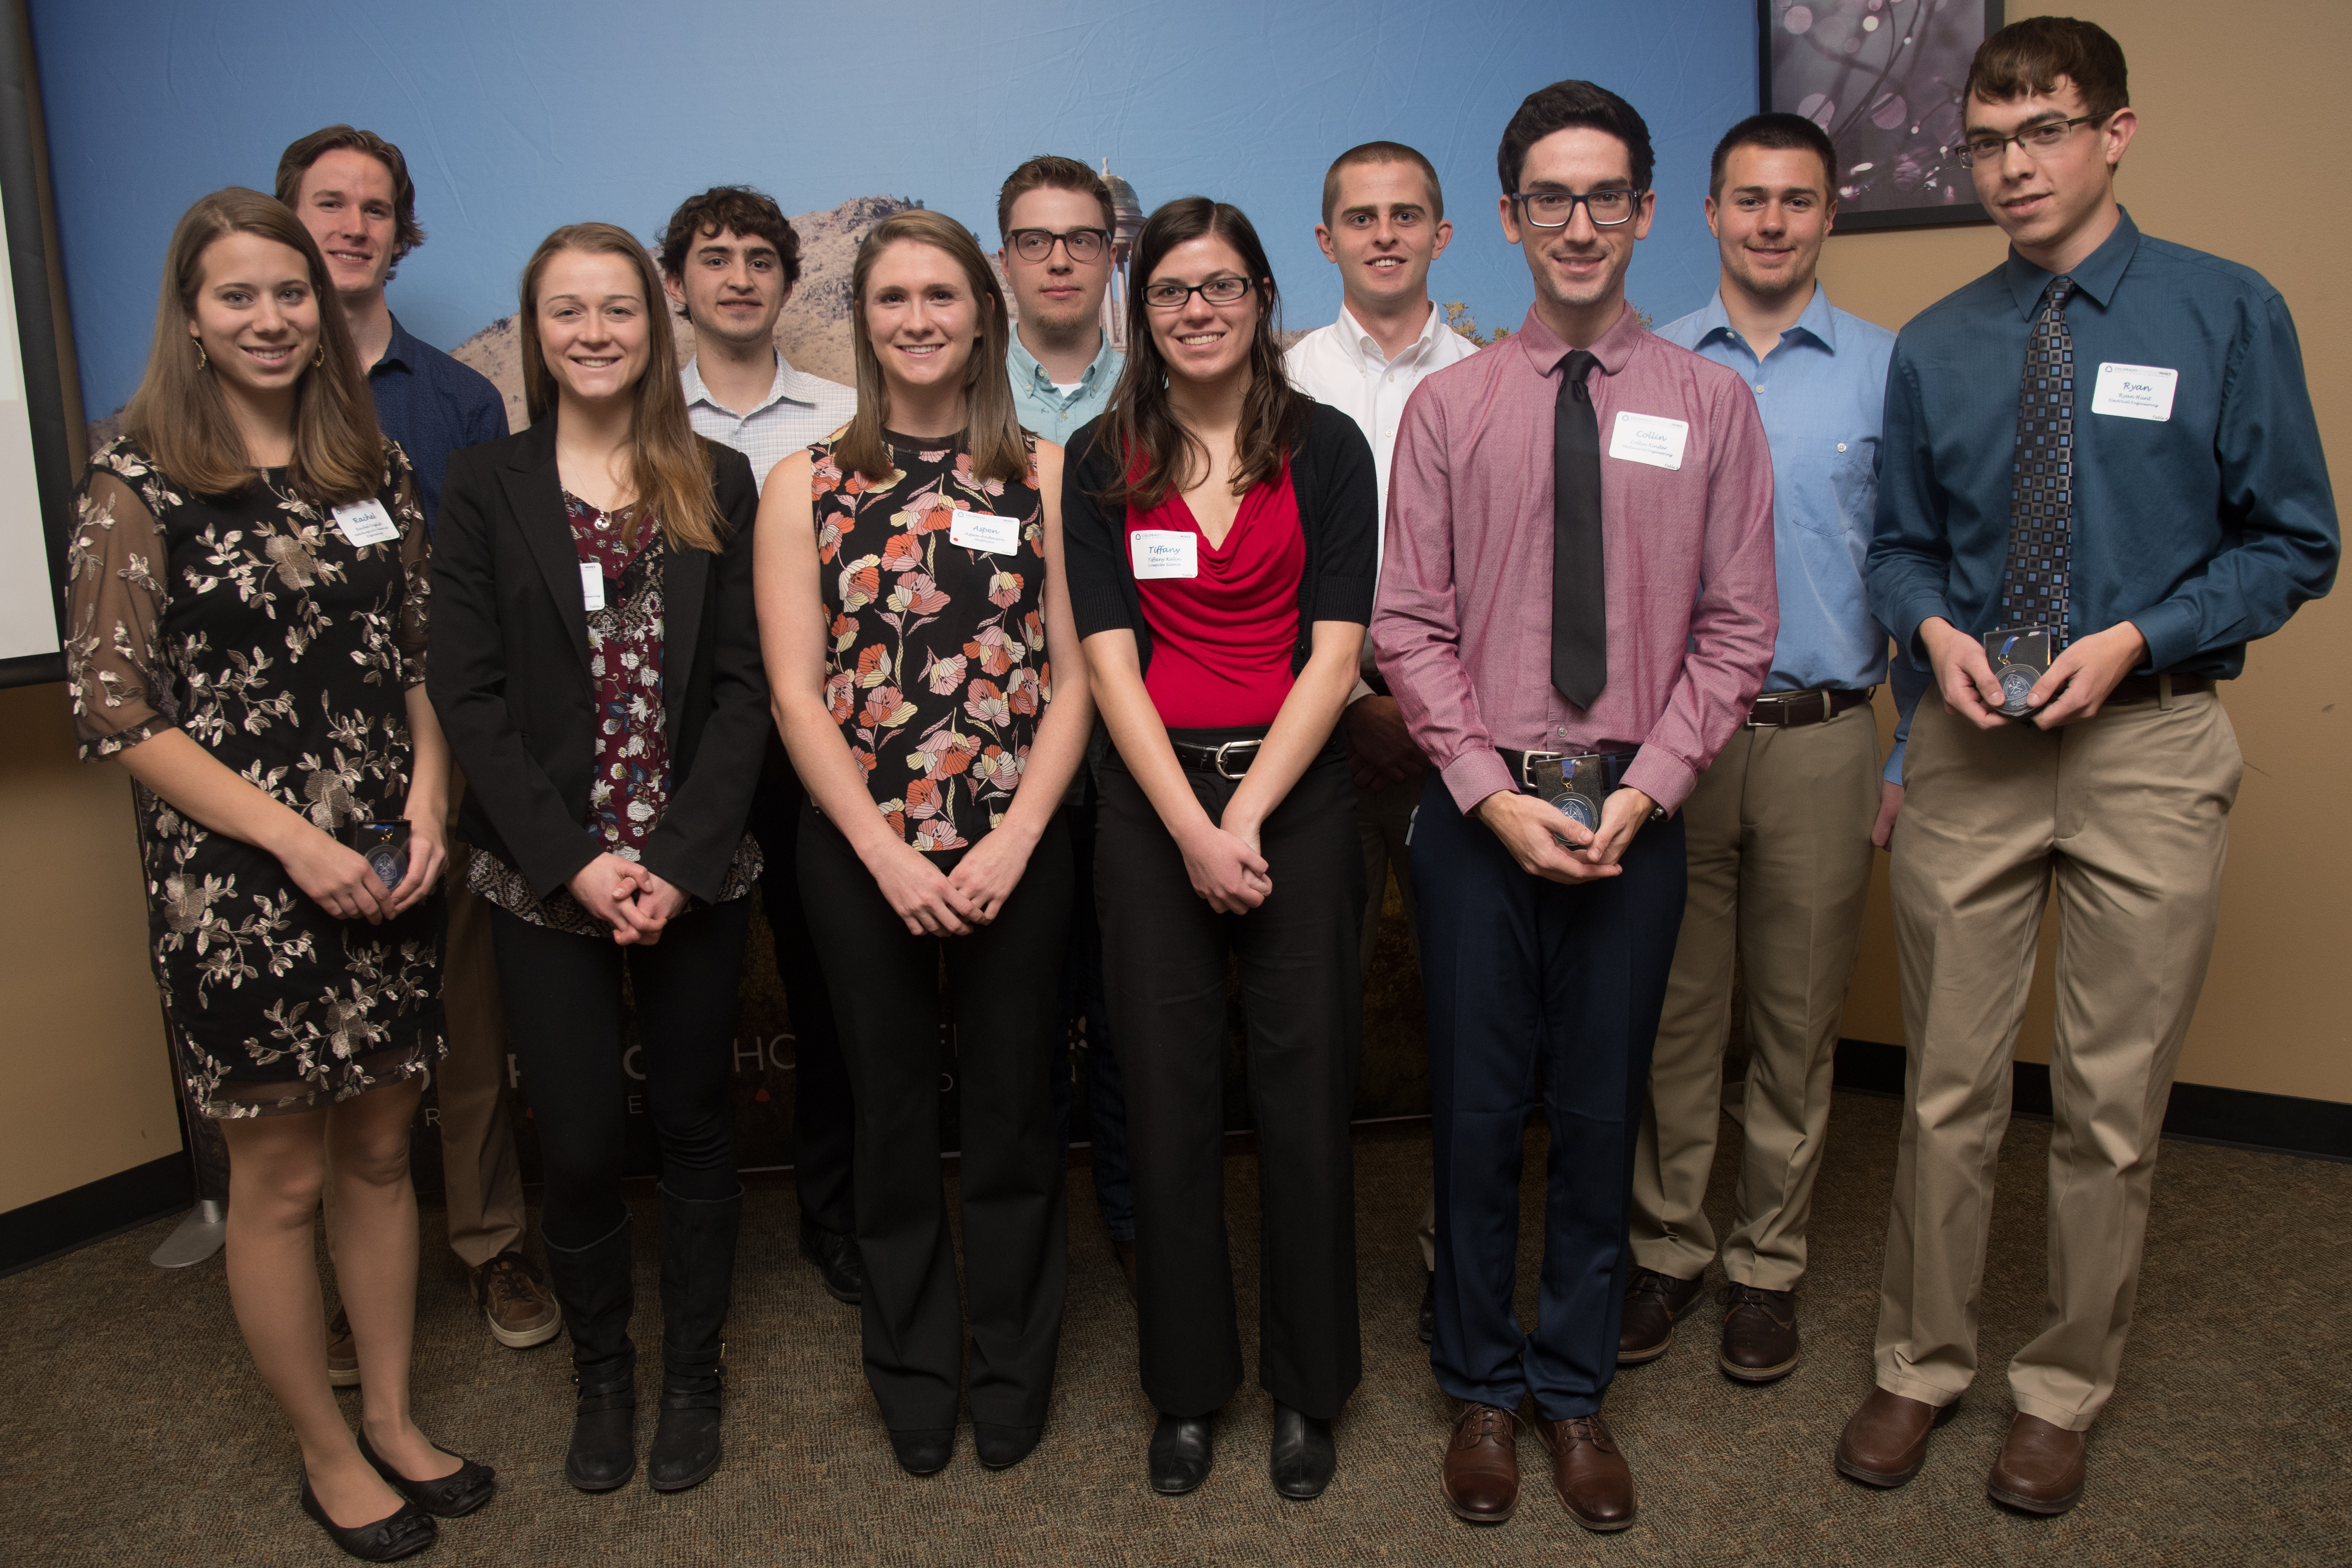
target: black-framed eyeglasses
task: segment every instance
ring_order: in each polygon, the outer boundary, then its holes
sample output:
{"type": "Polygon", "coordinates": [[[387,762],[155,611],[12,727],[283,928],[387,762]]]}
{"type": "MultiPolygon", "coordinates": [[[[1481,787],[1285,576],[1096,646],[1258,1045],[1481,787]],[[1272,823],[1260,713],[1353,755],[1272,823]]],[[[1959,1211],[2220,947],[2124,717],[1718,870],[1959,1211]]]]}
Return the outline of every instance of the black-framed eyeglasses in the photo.
{"type": "Polygon", "coordinates": [[[1005,236],[1015,256],[1030,263],[1043,262],[1049,257],[1057,241],[1062,244],[1072,262],[1086,263],[1100,258],[1109,243],[1109,234],[1101,228],[1085,227],[1058,232],[1037,228],[1013,229],[1005,236]]]}
{"type": "Polygon", "coordinates": [[[2063,143],[2074,127],[2095,123],[2108,117],[2102,115],[2085,115],[2070,119],[2040,121],[2005,137],[1986,132],[1970,135],[1960,145],[1958,160],[1962,166],[1973,168],[1978,162],[1994,163],[2004,156],[2009,144],[2015,142],[2031,157],[2038,157],[2063,143]]]}
{"type": "Polygon", "coordinates": [[[1252,291],[1255,283],[1246,277],[1223,275],[1200,285],[1187,286],[1174,281],[1154,281],[1142,290],[1145,302],[1153,308],[1165,310],[1181,308],[1196,292],[1210,305],[1226,305],[1239,301],[1252,291]]]}
{"type": "Polygon", "coordinates": [[[1571,221],[1577,205],[1582,204],[1591,223],[1597,227],[1620,225],[1633,219],[1643,192],[1628,188],[1609,188],[1583,193],[1549,190],[1517,193],[1509,198],[1517,205],[1524,221],[1538,228],[1552,229],[1564,227],[1571,221]]]}

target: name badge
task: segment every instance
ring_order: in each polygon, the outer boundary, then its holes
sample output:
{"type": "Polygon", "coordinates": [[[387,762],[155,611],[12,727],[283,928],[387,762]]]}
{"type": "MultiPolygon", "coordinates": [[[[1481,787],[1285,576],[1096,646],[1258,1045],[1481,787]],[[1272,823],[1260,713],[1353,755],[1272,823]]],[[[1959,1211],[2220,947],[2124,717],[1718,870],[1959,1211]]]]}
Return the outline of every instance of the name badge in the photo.
{"type": "Polygon", "coordinates": [[[950,542],[954,546],[991,553],[1006,554],[1015,552],[1019,548],[1021,527],[1018,519],[959,509],[954,515],[950,527],[950,542]]]}
{"type": "Polygon", "coordinates": [[[2176,369],[2104,362],[2099,366],[2091,409],[2095,413],[2160,422],[2169,421],[2179,374],[2176,369]]]}
{"type": "Polygon", "coordinates": [[[606,606],[604,574],[600,563],[582,563],[579,568],[584,610],[591,613],[603,611],[606,606]]]}
{"type": "Polygon", "coordinates": [[[1139,529],[1129,534],[1134,574],[1138,580],[1177,579],[1192,579],[1197,576],[1197,534],[1171,530],[1139,529]]]}
{"type": "Polygon", "coordinates": [[[1686,422],[1622,411],[1616,414],[1608,454],[1611,457],[1677,471],[1681,465],[1689,427],[1686,422]]]}
{"type": "Polygon", "coordinates": [[[396,541],[400,537],[399,528],[379,499],[370,498],[360,502],[332,508],[333,519],[349,543],[355,547],[365,547],[396,541]]]}

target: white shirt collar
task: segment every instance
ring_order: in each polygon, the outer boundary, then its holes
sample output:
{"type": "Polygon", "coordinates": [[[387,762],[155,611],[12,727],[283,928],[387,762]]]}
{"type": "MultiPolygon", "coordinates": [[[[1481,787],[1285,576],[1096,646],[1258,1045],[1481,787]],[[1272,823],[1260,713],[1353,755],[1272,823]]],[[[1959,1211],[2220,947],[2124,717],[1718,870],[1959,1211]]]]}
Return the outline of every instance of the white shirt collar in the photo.
{"type": "MultiPolygon", "coordinates": [[[[815,400],[800,390],[803,374],[794,369],[778,350],[773,350],[775,371],[769,395],[740,417],[748,419],[780,402],[788,401],[814,408],[815,400]]],[[[718,402],[700,376],[698,352],[688,361],[682,373],[682,384],[688,408],[701,402],[733,415],[733,411],[718,402]]]]}
{"type": "Polygon", "coordinates": [[[1376,339],[1366,330],[1343,303],[1339,316],[1338,337],[1361,357],[1365,370],[1375,371],[1408,366],[1427,352],[1437,333],[1446,329],[1441,309],[1432,300],[1423,328],[1414,341],[1391,360],[1387,356],[1376,339]]]}

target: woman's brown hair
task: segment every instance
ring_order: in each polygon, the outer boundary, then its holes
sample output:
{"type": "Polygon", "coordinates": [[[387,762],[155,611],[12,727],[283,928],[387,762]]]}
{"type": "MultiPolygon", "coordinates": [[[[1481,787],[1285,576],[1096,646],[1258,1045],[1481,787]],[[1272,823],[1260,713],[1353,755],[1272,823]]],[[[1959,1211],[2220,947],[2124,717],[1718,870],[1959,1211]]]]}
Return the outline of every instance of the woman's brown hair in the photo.
{"type": "Polygon", "coordinates": [[[635,497],[619,517],[625,541],[633,545],[636,528],[647,515],[658,520],[671,548],[719,552],[726,526],[717,506],[703,440],[692,430],[677,371],[675,337],[654,263],[643,246],[627,231],[611,224],[593,222],[566,225],[550,234],[534,251],[521,276],[520,329],[527,418],[532,423],[556,416],[559,389],[547,365],[537,318],[538,293],[546,267],[556,256],[568,251],[623,256],[636,272],[645,301],[649,347],[645,371],[636,384],[631,428],[631,487],[635,497]]]}
{"type": "Polygon", "coordinates": [[[1194,195],[1165,204],[1148,217],[1139,236],[1127,303],[1129,349],[1124,369],[1101,417],[1098,438],[1118,462],[1118,476],[1097,497],[1108,504],[1148,508],[1158,505],[1171,484],[1182,490],[1197,483],[1208,462],[1206,448],[1174,416],[1168,396],[1168,369],[1151,330],[1151,316],[1144,297],[1152,274],[1171,249],[1198,238],[1214,236],[1231,246],[1243,261],[1260,308],[1250,351],[1252,380],[1243,403],[1236,436],[1234,494],[1275,477],[1307,438],[1314,401],[1295,389],[1285,375],[1278,337],[1279,300],[1265,252],[1253,226],[1238,207],[1194,195]]]}
{"type": "Polygon", "coordinates": [[[956,220],[924,208],[896,213],[874,226],[862,241],[853,267],[853,344],[856,372],[857,411],[835,447],[834,459],[842,471],[877,479],[896,470],[882,433],[890,416],[887,390],[879,360],[866,336],[865,305],[872,267],[885,250],[900,242],[924,244],[943,252],[961,266],[981,308],[979,335],[966,367],[967,449],[977,478],[1026,484],[1032,470],[1006,369],[1011,329],[1003,294],[976,239],[956,220]]]}
{"type": "Polygon", "coordinates": [[[204,282],[204,255],[215,241],[235,234],[251,234],[293,249],[303,257],[319,311],[320,360],[298,375],[289,486],[299,496],[332,506],[374,495],[385,480],[386,458],[372,397],[322,257],[310,234],[286,206],[256,190],[232,186],[201,198],[181,217],[167,248],[149,361],[139,387],[123,412],[122,427],[171,480],[201,497],[227,497],[242,491],[257,475],[215,374],[191,335],[194,302],[204,282]]]}

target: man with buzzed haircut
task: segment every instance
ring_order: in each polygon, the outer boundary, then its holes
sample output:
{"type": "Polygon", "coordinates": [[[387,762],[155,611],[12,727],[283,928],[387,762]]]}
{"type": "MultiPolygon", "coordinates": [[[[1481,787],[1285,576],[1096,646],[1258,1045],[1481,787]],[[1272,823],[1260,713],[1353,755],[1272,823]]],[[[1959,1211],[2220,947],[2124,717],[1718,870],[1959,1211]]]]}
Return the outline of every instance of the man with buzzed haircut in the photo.
{"type": "MultiPolygon", "coordinates": [[[[690,197],[671,214],[656,250],[667,295],[694,328],[696,353],[679,373],[695,432],[744,454],[760,486],[782,458],[830,435],[855,415],[855,391],[793,368],[773,343],[776,322],[801,274],[799,237],[772,198],[748,187],[722,185],[690,197]]],[[[806,795],[772,727],[749,822],[765,858],[761,896],[794,1032],[793,1119],[795,1188],[801,1212],[799,1251],[817,1270],[826,1292],[846,1304],[861,1302],[865,1272],[855,1238],[854,1180],[855,1119],[846,1069],[821,965],[816,957],[796,876],[797,827],[806,795]]]]}
{"type": "MultiPolygon", "coordinates": [[[[1429,268],[1452,238],[1437,172],[1423,153],[1384,140],[1352,147],[1333,162],[1324,182],[1317,244],[1340,271],[1344,298],[1338,320],[1307,334],[1285,354],[1286,373],[1301,391],[1354,417],[1373,448],[1380,504],[1385,517],[1391,458],[1405,402],[1425,376],[1476,351],[1477,345],[1448,326],[1427,292],[1429,268]]],[[[1391,872],[1395,873],[1409,939],[1415,935],[1415,899],[1407,838],[1427,767],[1374,660],[1368,637],[1360,681],[1344,713],[1357,791],[1358,827],[1366,872],[1360,966],[1369,979],[1376,953],[1381,909],[1391,872]]],[[[1425,1276],[1417,1327],[1423,1343],[1433,1338],[1436,1211],[1433,1194],[1417,1231],[1425,1276]]]]}
{"type": "MultiPolygon", "coordinates": [[[[504,401],[489,380],[407,332],[389,309],[385,288],[400,260],[425,240],[415,214],[415,189],[400,148],[372,131],[334,124],[299,139],[283,151],[274,193],[300,219],[320,247],[369,382],[380,425],[411,461],[429,530],[450,453],[508,434],[504,401]]],[[[443,976],[447,1051],[436,1072],[447,1233],[451,1249],[467,1267],[478,1304],[499,1343],[520,1349],[551,1340],[562,1325],[552,1296],[520,1248],[526,1215],[519,1161],[505,1103],[507,1056],[487,906],[466,884],[468,851],[452,832],[443,976]]],[[[347,1320],[340,1309],[329,1333],[329,1378],[339,1387],[357,1385],[360,1366],[347,1320]]],[[[463,795],[462,780],[453,779],[449,806],[452,827],[463,795]]]]}

